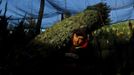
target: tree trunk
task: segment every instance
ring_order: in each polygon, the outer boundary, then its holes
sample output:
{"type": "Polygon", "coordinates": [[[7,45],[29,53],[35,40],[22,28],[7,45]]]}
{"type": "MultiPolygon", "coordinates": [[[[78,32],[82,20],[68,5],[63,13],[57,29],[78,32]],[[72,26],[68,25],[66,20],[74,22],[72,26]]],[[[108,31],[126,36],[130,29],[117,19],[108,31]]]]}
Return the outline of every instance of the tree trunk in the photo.
{"type": "Polygon", "coordinates": [[[41,0],[40,5],[39,13],[38,18],[38,20],[36,26],[36,34],[37,36],[40,32],[41,25],[43,16],[44,10],[45,0],[41,0]]]}

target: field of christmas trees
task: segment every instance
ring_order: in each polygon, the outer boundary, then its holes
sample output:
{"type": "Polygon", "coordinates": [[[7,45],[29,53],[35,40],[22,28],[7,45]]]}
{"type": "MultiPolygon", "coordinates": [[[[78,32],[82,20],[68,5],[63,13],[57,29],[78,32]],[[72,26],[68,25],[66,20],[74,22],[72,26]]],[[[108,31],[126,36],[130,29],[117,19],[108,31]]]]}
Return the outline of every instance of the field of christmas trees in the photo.
{"type": "Polygon", "coordinates": [[[108,14],[110,11],[109,7],[108,7],[104,4],[101,3],[96,5],[88,7],[87,9],[82,12],[70,17],[63,20],[55,24],[51,27],[47,29],[42,33],[36,36],[34,32],[34,27],[35,21],[31,19],[30,21],[28,20],[25,21],[25,17],[24,15],[24,19],[20,20],[17,27],[15,27],[12,31],[11,29],[7,29],[8,23],[8,19],[11,17],[6,17],[6,11],[4,16],[0,16],[0,29],[1,27],[0,34],[0,70],[0,74],[10,74],[8,75],[17,74],[23,74],[21,75],[28,73],[32,74],[37,73],[41,73],[45,74],[48,71],[54,71],[53,64],[54,62],[46,63],[48,59],[49,60],[53,59],[54,54],[58,51],[61,51],[61,48],[67,46],[69,39],[70,41],[71,35],[73,30],[81,28],[87,28],[89,34],[93,36],[90,42],[96,47],[98,55],[99,61],[100,74],[103,72],[115,73],[119,75],[132,75],[134,72],[134,61],[133,57],[134,51],[133,52],[134,46],[133,48],[134,42],[134,20],[130,20],[122,22],[111,24],[110,23],[109,15],[108,14]],[[29,31],[27,33],[25,30],[26,27],[29,31]]]}

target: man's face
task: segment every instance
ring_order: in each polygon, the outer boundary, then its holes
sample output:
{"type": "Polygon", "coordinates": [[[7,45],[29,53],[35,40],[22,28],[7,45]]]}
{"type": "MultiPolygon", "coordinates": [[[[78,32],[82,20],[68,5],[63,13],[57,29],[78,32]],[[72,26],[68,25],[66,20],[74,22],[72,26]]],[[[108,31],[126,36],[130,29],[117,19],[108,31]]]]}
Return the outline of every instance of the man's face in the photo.
{"type": "Polygon", "coordinates": [[[74,33],[72,41],[74,46],[79,46],[83,43],[84,39],[84,37],[83,36],[79,36],[74,33]]]}

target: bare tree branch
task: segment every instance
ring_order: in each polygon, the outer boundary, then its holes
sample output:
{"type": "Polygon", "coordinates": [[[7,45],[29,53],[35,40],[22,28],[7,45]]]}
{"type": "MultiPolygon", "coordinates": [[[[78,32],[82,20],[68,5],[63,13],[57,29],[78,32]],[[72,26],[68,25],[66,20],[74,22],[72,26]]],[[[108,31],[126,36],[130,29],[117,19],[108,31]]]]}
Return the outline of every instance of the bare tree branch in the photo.
{"type": "Polygon", "coordinates": [[[9,3],[6,2],[4,14],[4,16],[6,16],[7,8],[7,4],[9,3]]]}

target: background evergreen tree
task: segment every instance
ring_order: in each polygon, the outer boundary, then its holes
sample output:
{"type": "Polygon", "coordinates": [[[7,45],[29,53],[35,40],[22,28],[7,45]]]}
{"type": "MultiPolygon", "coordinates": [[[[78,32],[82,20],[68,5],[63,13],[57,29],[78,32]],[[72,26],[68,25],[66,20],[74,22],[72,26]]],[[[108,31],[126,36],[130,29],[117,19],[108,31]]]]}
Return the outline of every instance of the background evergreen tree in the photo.
{"type": "Polygon", "coordinates": [[[94,25],[93,26],[91,31],[92,31],[101,27],[105,25],[110,25],[110,21],[109,14],[111,9],[110,8],[107,4],[106,6],[106,3],[98,3],[98,4],[91,6],[89,6],[85,9],[87,10],[88,9],[97,11],[99,18],[100,21],[98,22],[94,25]]]}

